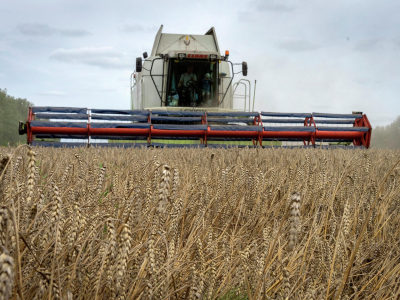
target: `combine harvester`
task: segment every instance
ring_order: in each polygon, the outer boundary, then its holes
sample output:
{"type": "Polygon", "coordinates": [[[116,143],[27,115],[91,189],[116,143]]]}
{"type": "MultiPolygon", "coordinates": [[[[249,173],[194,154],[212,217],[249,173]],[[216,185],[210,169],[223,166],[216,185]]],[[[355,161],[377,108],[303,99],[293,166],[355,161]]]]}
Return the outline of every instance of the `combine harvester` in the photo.
{"type": "Polygon", "coordinates": [[[234,74],[234,65],[241,65],[241,74],[247,77],[247,63],[235,64],[229,61],[229,51],[221,55],[214,27],[204,35],[162,34],[162,25],[156,36],[150,57],[145,53],[136,60],[136,72],[131,75],[131,110],[99,109],[57,107],[30,107],[27,123],[19,123],[19,134],[27,134],[27,144],[42,146],[86,146],[90,144],[96,146],[152,146],[185,147],[189,146],[202,147],[226,147],[230,145],[243,145],[262,146],[299,144],[306,147],[314,147],[322,145],[348,145],[369,148],[372,128],[366,115],[359,113],[346,114],[254,112],[254,97],[251,105],[251,82],[242,78],[233,85],[234,74]],[[244,98],[243,109],[239,110],[233,107],[235,91],[240,83],[246,87],[244,98]]]}

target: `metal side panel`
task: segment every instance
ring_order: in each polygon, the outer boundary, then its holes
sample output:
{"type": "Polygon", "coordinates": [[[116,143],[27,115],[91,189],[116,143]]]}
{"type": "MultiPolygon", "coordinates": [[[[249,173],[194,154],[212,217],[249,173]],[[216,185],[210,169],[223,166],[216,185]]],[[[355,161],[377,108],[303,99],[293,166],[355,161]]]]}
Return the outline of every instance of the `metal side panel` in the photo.
{"type": "Polygon", "coordinates": [[[351,131],[368,132],[369,130],[369,128],[367,127],[333,127],[323,126],[319,126],[316,128],[320,131],[333,131],[337,132],[346,131],[351,131]]]}
{"type": "Polygon", "coordinates": [[[38,106],[34,106],[33,108],[32,106],[32,112],[35,113],[43,112],[62,113],[69,113],[86,114],[87,112],[87,108],[66,107],[52,107],[48,106],[42,107],[38,106]]]}
{"type": "Polygon", "coordinates": [[[126,121],[132,121],[147,122],[148,118],[147,116],[124,116],[118,115],[120,116],[101,115],[91,115],[91,119],[94,120],[107,120],[126,121]]]}
{"type": "Polygon", "coordinates": [[[96,114],[116,114],[121,115],[119,114],[126,115],[135,115],[148,116],[149,112],[148,110],[124,110],[106,109],[91,109],[91,113],[96,114]]]}
{"type": "Polygon", "coordinates": [[[318,117],[329,118],[350,118],[357,119],[355,118],[360,118],[363,116],[360,114],[341,114],[323,113],[316,113],[314,112],[312,113],[314,118],[318,117]]]}
{"type": "Polygon", "coordinates": [[[83,147],[87,147],[87,143],[81,143],[71,142],[67,143],[57,142],[46,142],[36,141],[32,141],[31,146],[45,147],[64,148],[70,148],[83,147]]]}
{"type": "Polygon", "coordinates": [[[31,127],[47,127],[52,128],[56,127],[63,128],[87,128],[87,123],[85,122],[58,122],[38,121],[32,121],[31,123],[31,127]]]}
{"type": "Polygon", "coordinates": [[[296,123],[300,124],[304,124],[305,120],[303,119],[277,119],[270,118],[266,119],[262,119],[263,124],[268,123],[290,123],[294,124],[296,123]]]}
{"type": "Polygon", "coordinates": [[[156,143],[152,143],[152,146],[156,147],[165,148],[205,148],[205,145],[203,144],[172,144],[156,143]]]}
{"type": "Polygon", "coordinates": [[[167,116],[171,115],[176,116],[203,116],[205,112],[201,111],[174,111],[162,110],[158,110],[154,109],[153,111],[152,109],[152,115],[160,115],[167,116]]]}
{"type": "Polygon", "coordinates": [[[262,116],[273,117],[284,117],[301,118],[310,118],[311,116],[311,114],[309,113],[288,113],[270,112],[263,112],[262,110],[261,114],[262,116]]]}
{"type": "Polygon", "coordinates": [[[58,113],[60,114],[50,113],[38,113],[35,115],[35,119],[61,119],[80,120],[87,120],[88,118],[88,114],[64,114],[58,113]]]}
{"type": "Polygon", "coordinates": [[[86,135],[71,135],[53,134],[38,134],[34,136],[37,138],[35,139],[78,139],[83,140],[81,139],[86,139],[89,137],[86,135]]]}
{"type": "Polygon", "coordinates": [[[101,148],[106,148],[104,147],[111,148],[109,147],[120,148],[147,148],[149,144],[145,143],[94,143],[90,146],[101,148]]]}
{"type": "Polygon", "coordinates": [[[204,34],[207,35],[212,35],[214,38],[215,43],[217,50],[218,53],[220,53],[220,50],[217,37],[215,28],[213,27],[212,27],[204,34]]]}
{"type": "MultiPolygon", "coordinates": [[[[221,83],[219,87],[219,99],[220,103],[222,100],[222,104],[218,107],[225,109],[233,109],[233,95],[232,84],[230,84],[232,78],[230,77],[232,76],[231,71],[231,66],[228,62],[222,61],[221,62],[219,68],[219,73],[222,74],[226,74],[225,76],[221,76],[221,83]],[[225,94],[225,99],[224,97],[225,94]]],[[[237,107],[243,107],[242,103],[237,107]]]]}
{"type": "Polygon", "coordinates": [[[208,123],[244,123],[253,123],[253,119],[247,118],[207,118],[208,123]]]}
{"type": "Polygon", "coordinates": [[[264,131],[286,132],[316,132],[315,127],[309,126],[282,126],[278,127],[274,126],[265,126],[264,129],[264,131]]]}
{"type": "Polygon", "coordinates": [[[188,131],[195,130],[201,130],[206,131],[207,129],[207,125],[180,125],[162,124],[154,124],[153,127],[154,129],[167,130],[184,130],[188,131]]]}
{"type": "MultiPolygon", "coordinates": [[[[148,70],[143,69],[142,72],[141,90],[142,108],[146,109],[163,106],[162,105],[161,97],[163,96],[163,67],[164,61],[155,57],[149,57],[144,63],[143,67],[148,70]],[[151,68],[151,77],[149,71],[151,68]],[[153,59],[154,63],[152,68],[153,59]]],[[[166,72],[167,68],[164,71],[166,72]]]]}
{"type": "Polygon", "coordinates": [[[178,34],[170,34],[162,33],[155,55],[162,54],[166,54],[171,51],[177,52],[181,52],[212,53],[219,53],[215,43],[214,37],[209,35],[178,34]],[[186,36],[188,36],[189,44],[186,44],[184,41],[186,40],[186,36]]]}
{"type": "Polygon", "coordinates": [[[183,122],[201,122],[202,118],[200,117],[179,117],[161,116],[152,116],[152,121],[164,121],[183,122]]]}
{"type": "Polygon", "coordinates": [[[155,39],[152,50],[151,55],[151,56],[155,56],[157,51],[161,36],[163,28],[163,25],[161,25],[160,28],[157,33],[155,39]]]}
{"type": "Polygon", "coordinates": [[[229,117],[254,117],[260,115],[256,112],[210,112],[206,115],[211,116],[229,117]]]}
{"type": "Polygon", "coordinates": [[[244,126],[226,125],[211,125],[210,128],[211,131],[252,131],[261,132],[263,128],[260,126],[244,126]]]}
{"type": "Polygon", "coordinates": [[[143,129],[150,128],[151,123],[113,123],[108,122],[104,123],[91,123],[91,128],[141,128],[143,129]]]}

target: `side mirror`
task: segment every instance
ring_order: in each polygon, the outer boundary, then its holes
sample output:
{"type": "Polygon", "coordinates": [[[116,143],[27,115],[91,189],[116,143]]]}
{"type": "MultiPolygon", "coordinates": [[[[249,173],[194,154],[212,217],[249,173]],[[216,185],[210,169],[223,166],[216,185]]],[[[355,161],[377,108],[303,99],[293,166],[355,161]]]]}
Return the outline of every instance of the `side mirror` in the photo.
{"type": "Polygon", "coordinates": [[[248,69],[247,62],[242,62],[242,72],[243,76],[247,76],[248,69]]]}
{"type": "Polygon", "coordinates": [[[141,57],[137,57],[136,60],[136,72],[138,73],[142,71],[142,59],[141,57]]]}
{"type": "Polygon", "coordinates": [[[19,125],[18,132],[19,130],[19,135],[27,134],[27,128],[26,124],[21,121],[19,121],[19,125]]]}
{"type": "Polygon", "coordinates": [[[144,52],[143,54],[143,58],[146,59],[148,56],[147,52],[144,52]]]}

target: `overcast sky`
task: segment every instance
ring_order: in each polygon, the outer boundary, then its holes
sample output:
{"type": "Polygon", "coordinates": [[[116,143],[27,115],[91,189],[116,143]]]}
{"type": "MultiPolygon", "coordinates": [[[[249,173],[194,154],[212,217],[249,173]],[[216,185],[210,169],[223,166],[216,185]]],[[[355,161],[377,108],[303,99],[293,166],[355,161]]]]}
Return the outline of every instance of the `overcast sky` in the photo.
{"type": "Polygon", "coordinates": [[[163,24],[165,33],[204,34],[210,27],[215,26],[221,51],[229,49],[232,62],[247,61],[249,66],[248,80],[257,80],[256,110],[284,112],[324,112],[347,113],[362,111],[367,114],[373,126],[388,125],[400,114],[400,1],[386,0],[350,0],[327,1],[313,0],[291,1],[287,0],[217,1],[114,1],[72,0],[66,1],[44,0],[29,1],[13,0],[0,0],[0,88],[7,88],[8,94],[27,99],[38,106],[73,106],[93,108],[111,108],[130,109],[129,78],[134,69],[135,58],[146,51],[150,54],[157,29],[163,24]]]}

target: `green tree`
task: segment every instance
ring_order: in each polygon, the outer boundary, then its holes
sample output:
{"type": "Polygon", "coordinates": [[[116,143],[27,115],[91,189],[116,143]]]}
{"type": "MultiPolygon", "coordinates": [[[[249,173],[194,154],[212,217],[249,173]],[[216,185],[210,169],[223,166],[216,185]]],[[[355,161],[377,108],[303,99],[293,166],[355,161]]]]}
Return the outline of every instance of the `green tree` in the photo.
{"type": "Polygon", "coordinates": [[[26,136],[20,136],[18,132],[18,121],[26,121],[28,114],[28,108],[34,104],[25,99],[17,98],[7,95],[7,91],[5,88],[4,90],[0,88],[0,146],[15,145],[19,143],[26,143],[26,136]]]}
{"type": "Polygon", "coordinates": [[[381,127],[377,127],[372,130],[372,138],[371,143],[373,147],[377,148],[396,149],[400,149],[400,116],[398,116],[394,122],[389,125],[381,127]]]}

